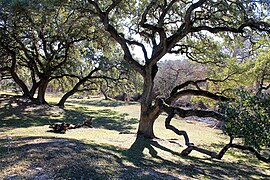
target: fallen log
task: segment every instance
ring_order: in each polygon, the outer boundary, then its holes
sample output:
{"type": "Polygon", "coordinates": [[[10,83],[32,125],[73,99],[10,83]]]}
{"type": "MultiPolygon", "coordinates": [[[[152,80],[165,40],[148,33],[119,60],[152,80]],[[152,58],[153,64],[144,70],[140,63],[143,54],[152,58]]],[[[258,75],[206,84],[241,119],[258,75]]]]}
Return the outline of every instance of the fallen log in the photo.
{"type": "Polygon", "coordinates": [[[51,124],[50,123],[49,128],[51,128],[53,129],[48,131],[50,132],[59,133],[64,133],[69,129],[74,129],[78,128],[85,127],[93,128],[92,123],[92,117],[87,118],[84,122],[83,120],[83,122],[76,125],[69,123],[61,122],[63,123],[57,123],[51,124]]]}

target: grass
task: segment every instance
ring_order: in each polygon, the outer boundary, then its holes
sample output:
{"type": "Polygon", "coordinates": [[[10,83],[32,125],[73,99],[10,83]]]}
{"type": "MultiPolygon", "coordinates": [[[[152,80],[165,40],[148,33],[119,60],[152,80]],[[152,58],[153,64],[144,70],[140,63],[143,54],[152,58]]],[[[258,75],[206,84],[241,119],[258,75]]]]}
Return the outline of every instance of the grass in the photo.
{"type": "MultiPolygon", "coordinates": [[[[236,150],[230,150],[222,160],[214,160],[195,152],[186,157],[181,156],[180,153],[185,147],[183,138],[177,136],[172,132],[165,129],[163,115],[155,122],[155,133],[160,139],[151,140],[139,138],[135,135],[138,124],[139,110],[139,104],[134,104],[127,105],[120,102],[102,101],[98,99],[68,101],[65,111],[56,107],[40,106],[34,106],[22,100],[8,96],[0,95],[0,179],[99,179],[269,179],[270,173],[269,164],[263,163],[254,158],[246,152],[240,152],[236,150]],[[78,123],[90,116],[95,117],[93,121],[94,128],[81,128],[67,131],[66,134],[47,133],[49,122],[63,122],[78,123]]],[[[192,142],[202,147],[216,151],[220,150],[228,140],[219,130],[207,127],[203,124],[190,124],[183,120],[174,119],[172,124],[187,131],[192,142]]],[[[56,98],[49,98],[50,103],[58,102],[56,98]]]]}

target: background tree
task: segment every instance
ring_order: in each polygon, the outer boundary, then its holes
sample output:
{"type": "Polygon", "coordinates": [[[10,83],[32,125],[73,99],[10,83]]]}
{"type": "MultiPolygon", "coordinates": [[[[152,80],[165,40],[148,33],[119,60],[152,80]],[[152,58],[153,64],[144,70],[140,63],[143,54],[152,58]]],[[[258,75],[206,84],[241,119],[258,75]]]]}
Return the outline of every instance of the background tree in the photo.
{"type": "Polygon", "coordinates": [[[27,70],[31,79],[31,87],[29,91],[26,85],[20,76],[16,79],[14,75],[12,76],[15,81],[23,90],[24,94],[31,98],[33,98],[35,92],[38,90],[37,95],[38,102],[41,104],[46,103],[45,98],[45,92],[50,81],[55,77],[60,75],[59,73],[71,71],[79,63],[77,57],[77,52],[76,48],[79,48],[79,43],[86,40],[90,41],[95,40],[97,35],[95,30],[91,29],[91,27],[96,21],[92,18],[88,18],[72,9],[73,4],[68,1],[39,1],[33,0],[31,1],[19,1],[5,2],[1,7],[1,31],[3,31],[4,38],[1,38],[1,46],[8,54],[12,61],[11,72],[16,74],[19,71],[13,66],[18,66],[27,70]],[[6,42],[7,38],[11,43],[6,42]]]}
{"type": "Polygon", "coordinates": [[[267,91],[270,87],[270,74],[268,66],[269,66],[270,60],[270,49],[269,38],[265,37],[262,37],[258,43],[256,44],[258,49],[259,49],[256,54],[256,55],[253,60],[252,58],[253,66],[249,72],[249,76],[252,77],[254,86],[255,86],[253,90],[254,90],[259,94],[263,92],[263,91],[267,91]]]}
{"type": "Polygon", "coordinates": [[[159,66],[159,70],[155,79],[155,86],[154,90],[157,95],[160,96],[165,97],[169,97],[171,92],[175,86],[176,86],[189,80],[194,80],[205,79],[208,75],[208,71],[207,66],[185,60],[172,60],[168,61],[163,61],[158,64],[159,66]]]}
{"type": "Polygon", "coordinates": [[[71,83],[70,89],[66,92],[60,100],[57,106],[64,107],[64,104],[69,97],[78,92],[92,91],[101,89],[104,82],[108,84],[112,82],[117,82],[124,78],[128,73],[127,69],[127,65],[120,60],[116,57],[110,57],[110,59],[106,57],[100,52],[94,50],[87,45],[86,47],[80,49],[81,53],[81,58],[84,62],[79,64],[76,69],[78,69],[71,72],[64,74],[63,72],[62,75],[57,77],[51,77],[54,78],[60,78],[67,77],[71,83]]]}
{"type": "Polygon", "coordinates": [[[248,39],[244,37],[240,36],[240,38],[235,35],[235,37],[230,37],[234,42],[226,40],[223,44],[224,50],[228,52],[228,56],[224,62],[222,68],[213,66],[211,67],[212,71],[210,71],[210,77],[216,79],[221,79],[227,77],[227,81],[217,85],[212,83],[210,87],[219,89],[226,94],[234,93],[235,88],[245,87],[251,91],[259,93],[268,89],[269,78],[269,74],[267,66],[269,62],[269,56],[268,58],[269,50],[269,44],[267,39],[270,39],[266,36],[259,37],[254,35],[253,39],[248,39]]]}

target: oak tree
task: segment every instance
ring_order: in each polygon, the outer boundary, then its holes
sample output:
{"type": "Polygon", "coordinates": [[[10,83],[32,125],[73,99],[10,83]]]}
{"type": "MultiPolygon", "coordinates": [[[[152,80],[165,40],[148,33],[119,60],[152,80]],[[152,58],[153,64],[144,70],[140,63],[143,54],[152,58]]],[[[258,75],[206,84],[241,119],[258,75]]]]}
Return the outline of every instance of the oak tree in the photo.
{"type": "Polygon", "coordinates": [[[9,61],[3,68],[9,72],[15,82],[19,85],[26,96],[32,99],[37,90],[37,99],[39,104],[46,104],[45,97],[46,90],[49,83],[53,78],[70,72],[76,68],[76,64],[80,63],[77,56],[79,44],[84,41],[93,41],[97,39],[96,34],[96,29],[92,29],[91,26],[96,23],[94,18],[89,19],[84,15],[77,12],[73,6],[72,2],[66,1],[40,1],[36,0],[26,1],[21,1],[5,1],[1,2],[1,11],[0,15],[1,19],[0,27],[1,31],[1,36],[0,45],[6,56],[9,61]],[[23,77],[19,75],[19,69],[24,69],[27,75],[23,77]],[[27,77],[30,82],[31,86],[29,89],[23,78],[27,77]]]}
{"type": "MultiPolygon", "coordinates": [[[[165,99],[155,101],[153,92],[154,84],[154,80],[158,71],[158,63],[166,54],[170,53],[183,54],[189,59],[203,63],[204,62],[194,58],[192,51],[196,50],[196,43],[202,45],[201,41],[210,41],[199,51],[208,51],[211,46],[211,42],[214,36],[221,38],[232,33],[248,35],[250,31],[257,30],[270,33],[270,26],[265,22],[269,12],[264,9],[269,9],[269,5],[268,1],[261,1],[259,2],[251,0],[243,1],[230,1],[226,0],[210,1],[205,0],[191,1],[166,0],[136,1],[117,0],[102,2],[97,0],[93,1],[89,0],[85,2],[86,6],[82,7],[83,11],[88,11],[90,14],[98,16],[105,29],[111,36],[121,47],[124,53],[124,58],[131,66],[135,70],[140,73],[144,80],[143,91],[141,101],[141,111],[138,134],[151,138],[155,137],[153,129],[154,122],[160,114],[164,111],[173,116],[172,112],[176,112],[182,117],[195,115],[200,116],[213,116],[219,118],[218,114],[214,112],[206,112],[198,110],[192,110],[176,109],[170,106],[177,98],[187,95],[203,96],[217,100],[228,100],[228,98],[221,96],[198,87],[198,83],[210,79],[206,79],[199,81],[188,81],[174,87],[169,96],[165,99]],[[143,55],[143,61],[132,54],[132,47],[137,47],[143,55]]],[[[215,59],[208,58],[208,63],[217,63],[215,59]]],[[[168,123],[166,127],[173,130],[173,129],[168,123]]]]}

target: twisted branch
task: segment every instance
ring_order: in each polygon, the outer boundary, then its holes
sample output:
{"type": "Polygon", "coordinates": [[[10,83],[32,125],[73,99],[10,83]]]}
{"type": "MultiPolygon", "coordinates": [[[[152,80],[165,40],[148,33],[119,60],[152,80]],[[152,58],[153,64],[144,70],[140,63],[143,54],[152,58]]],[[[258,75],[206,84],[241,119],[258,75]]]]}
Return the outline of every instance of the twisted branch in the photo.
{"type": "Polygon", "coordinates": [[[186,117],[190,116],[207,117],[213,117],[217,119],[222,120],[224,119],[224,116],[214,111],[198,110],[185,110],[181,108],[177,107],[173,107],[168,105],[163,101],[165,100],[158,98],[157,102],[163,111],[165,111],[168,115],[165,121],[165,125],[166,129],[169,129],[176,133],[176,134],[180,136],[184,136],[186,146],[188,147],[182,151],[180,155],[187,156],[193,151],[193,150],[209,156],[212,158],[218,159],[222,159],[226,152],[231,148],[236,148],[242,150],[247,150],[254,154],[255,154],[256,158],[264,162],[269,163],[270,161],[270,156],[267,158],[261,155],[255,148],[247,146],[245,146],[237,144],[233,144],[233,141],[234,137],[230,135],[230,139],[229,143],[224,146],[219,152],[220,153],[213,152],[203,148],[196,146],[192,143],[190,141],[188,135],[185,131],[177,129],[177,128],[170,124],[171,120],[176,114],[183,118],[186,117]]]}

